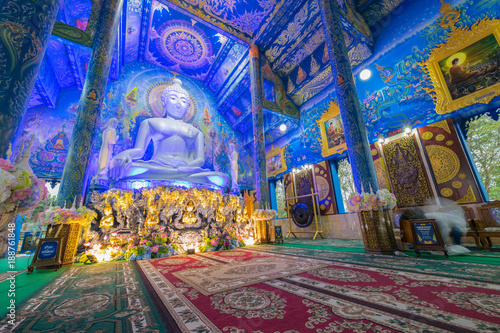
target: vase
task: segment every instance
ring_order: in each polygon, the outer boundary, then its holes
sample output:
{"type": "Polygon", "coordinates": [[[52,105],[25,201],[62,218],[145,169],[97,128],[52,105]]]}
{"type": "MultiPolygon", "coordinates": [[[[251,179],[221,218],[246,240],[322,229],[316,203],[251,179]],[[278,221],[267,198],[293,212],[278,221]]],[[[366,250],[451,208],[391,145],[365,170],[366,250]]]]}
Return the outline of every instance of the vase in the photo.
{"type": "Polygon", "coordinates": [[[364,245],[365,252],[384,254],[393,254],[397,249],[397,243],[394,235],[392,218],[391,214],[391,210],[387,209],[375,211],[362,211],[358,213],[360,222],[364,245]]]}

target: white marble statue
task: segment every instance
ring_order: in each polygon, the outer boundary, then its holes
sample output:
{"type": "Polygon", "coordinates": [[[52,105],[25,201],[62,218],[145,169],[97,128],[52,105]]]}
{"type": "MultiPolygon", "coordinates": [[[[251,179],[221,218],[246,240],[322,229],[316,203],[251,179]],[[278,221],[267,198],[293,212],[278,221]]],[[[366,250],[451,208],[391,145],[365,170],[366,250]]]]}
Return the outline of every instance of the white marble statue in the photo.
{"type": "Polygon", "coordinates": [[[239,192],[238,179],[238,159],[239,155],[237,151],[234,143],[230,143],[229,146],[229,154],[231,171],[231,175],[232,183],[231,190],[234,192],[239,192]]]}
{"type": "Polygon", "coordinates": [[[29,142],[27,147],[25,148],[24,149],[25,144],[24,139],[23,137],[20,148],[20,151],[14,162],[15,166],[16,166],[25,171],[31,173],[33,173],[33,171],[30,165],[29,166],[29,161],[31,153],[31,148],[33,143],[34,135],[32,135],[29,142]]]}
{"type": "Polygon", "coordinates": [[[204,137],[201,131],[190,124],[186,123],[183,119],[192,102],[188,92],[182,86],[182,82],[178,79],[174,79],[173,84],[165,88],[161,98],[164,111],[164,118],[150,118],[141,122],[135,142],[134,148],[123,151],[112,158],[108,175],[113,181],[134,179],[153,180],[183,180],[206,184],[213,184],[225,187],[228,179],[227,175],[201,168],[205,163],[204,147],[204,137]],[[149,161],[142,160],[151,139],[154,145],[154,153],[149,161]]]}
{"type": "Polygon", "coordinates": [[[99,154],[98,163],[98,176],[104,176],[106,175],[110,165],[111,158],[113,151],[113,146],[116,144],[118,137],[116,133],[116,128],[118,124],[118,120],[116,118],[112,118],[108,120],[108,124],[102,135],[102,143],[99,154]]]}

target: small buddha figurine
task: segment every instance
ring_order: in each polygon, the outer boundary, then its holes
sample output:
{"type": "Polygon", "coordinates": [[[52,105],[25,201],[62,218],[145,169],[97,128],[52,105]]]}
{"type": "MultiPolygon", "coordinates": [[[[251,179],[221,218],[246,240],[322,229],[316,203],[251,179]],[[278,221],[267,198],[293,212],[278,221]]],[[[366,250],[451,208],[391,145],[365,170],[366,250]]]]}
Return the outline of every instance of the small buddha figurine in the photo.
{"type": "Polygon", "coordinates": [[[147,196],[147,204],[146,202],[148,213],[145,222],[145,226],[147,227],[151,227],[157,225],[159,222],[159,214],[160,212],[155,202],[156,193],[157,193],[155,189],[150,189],[152,190],[148,190],[144,191],[146,196],[147,196]]]}
{"type": "Polygon", "coordinates": [[[134,148],[123,151],[112,158],[108,174],[109,178],[115,181],[132,179],[165,180],[183,180],[206,184],[217,185],[223,187],[229,181],[226,174],[201,168],[205,164],[204,135],[197,127],[185,122],[184,117],[192,105],[191,98],[188,91],[183,88],[181,80],[175,78],[172,85],[166,87],[161,97],[162,105],[164,109],[164,118],[149,118],[141,122],[135,142],[134,148]],[[154,145],[154,153],[150,160],[144,162],[143,157],[151,140],[154,145]]]}
{"type": "Polygon", "coordinates": [[[99,228],[109,228],[113,227],[114,223],[113,210],[111,204],[106,199],[106,204],[103,211],[105,215],[103,215],[105,216],[101,219],[99,228]]]}
{"type": "Polygon", "coordinates": [[[194,212],[196,209],[195,205],[193,201],[194,200],[189,200],[185,208],[185,212],[182,218],[182,223],[186,224],[187,225],[193,225],[197,223],[198,219],[195,213],[194,212]]]}
{"type": "Polygon", "coordinates": [[[225,216],[222,211],[223,209],[223,203],[221,203],[218,208],[216,214],[216,218],[215,218],[217,223],[224,223],[226,220],[225,216]]]}

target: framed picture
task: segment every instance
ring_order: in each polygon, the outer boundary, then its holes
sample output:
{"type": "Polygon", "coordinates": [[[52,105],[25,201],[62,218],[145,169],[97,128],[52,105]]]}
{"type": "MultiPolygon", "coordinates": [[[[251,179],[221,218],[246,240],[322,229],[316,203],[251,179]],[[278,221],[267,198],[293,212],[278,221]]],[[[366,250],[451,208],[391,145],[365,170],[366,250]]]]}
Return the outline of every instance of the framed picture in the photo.
{"type": "Polygon", "coordinates": [[[273,146],[266,155],[266,162],[267,176],[268,178],[276,176],[276,175],[286,171],[287,169],[285,153],[285,148],[281,148],[273,146]]]}
{"type": "Polygon", "coordinates": [[[333,101],[331,101],[328,108],[317,122],[321,133],[322,153],[322,157],[327,157],[332,155],[341,153],[347,149],[343,126],[340,115],[340,110],[337,104],[333,101]]]}
{"type": "Polygon", "coordinates": [[[500,20],[486,18],[469,28],[456,28],[449,33],[446,41],[432,50],[429,59],[421,65],[432,82],[433,88],[424,88],[432,97],[435,103],[437,114],[445,114],[476,103],[488,103],[495,97],[500,95],[500,20]]]}

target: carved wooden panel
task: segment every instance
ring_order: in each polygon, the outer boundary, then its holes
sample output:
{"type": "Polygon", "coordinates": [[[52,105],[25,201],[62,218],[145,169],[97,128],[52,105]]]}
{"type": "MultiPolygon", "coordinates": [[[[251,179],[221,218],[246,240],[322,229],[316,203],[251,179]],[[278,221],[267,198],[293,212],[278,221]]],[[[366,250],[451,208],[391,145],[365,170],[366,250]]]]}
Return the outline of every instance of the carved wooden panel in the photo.
{"type": "Polygon", "coordinates": [[[387,178],[387,174],[385,162],[381,155],[380,146],[378,143],[372,143],[370,147],[377,178],[380,189],[389,189],[390,185],[389,186],[389,181],[387,178]]]}
{"type": "Polygon", "coordinates": [[[416,144],[414,136],[406,136],[384,145],[384,154],[393,191],[397,198],[397,204],[399,208],[407,207],[415,205],[423,205],[432,204],[434,201],[432,197],[429,184],[418,148],[416,144]]]}
{"type": "Polygon", "coordinates": [[[319,193],[319,197],[320,215],[331,215],[337,213],[337,209],[334,188],[333,190],[332,179],[329,164],[326,160],[314,165],[313,167],[316,184],[316,192],[319,193]]]}
{"type": "Polygon", "coordinates": [[[438,191],[442,197],[449,199],[461,204],[483,202],[475,179],[451,119],[447,119],[418,129],[428,156],[432,171],[438,186],[438,191]]]}

